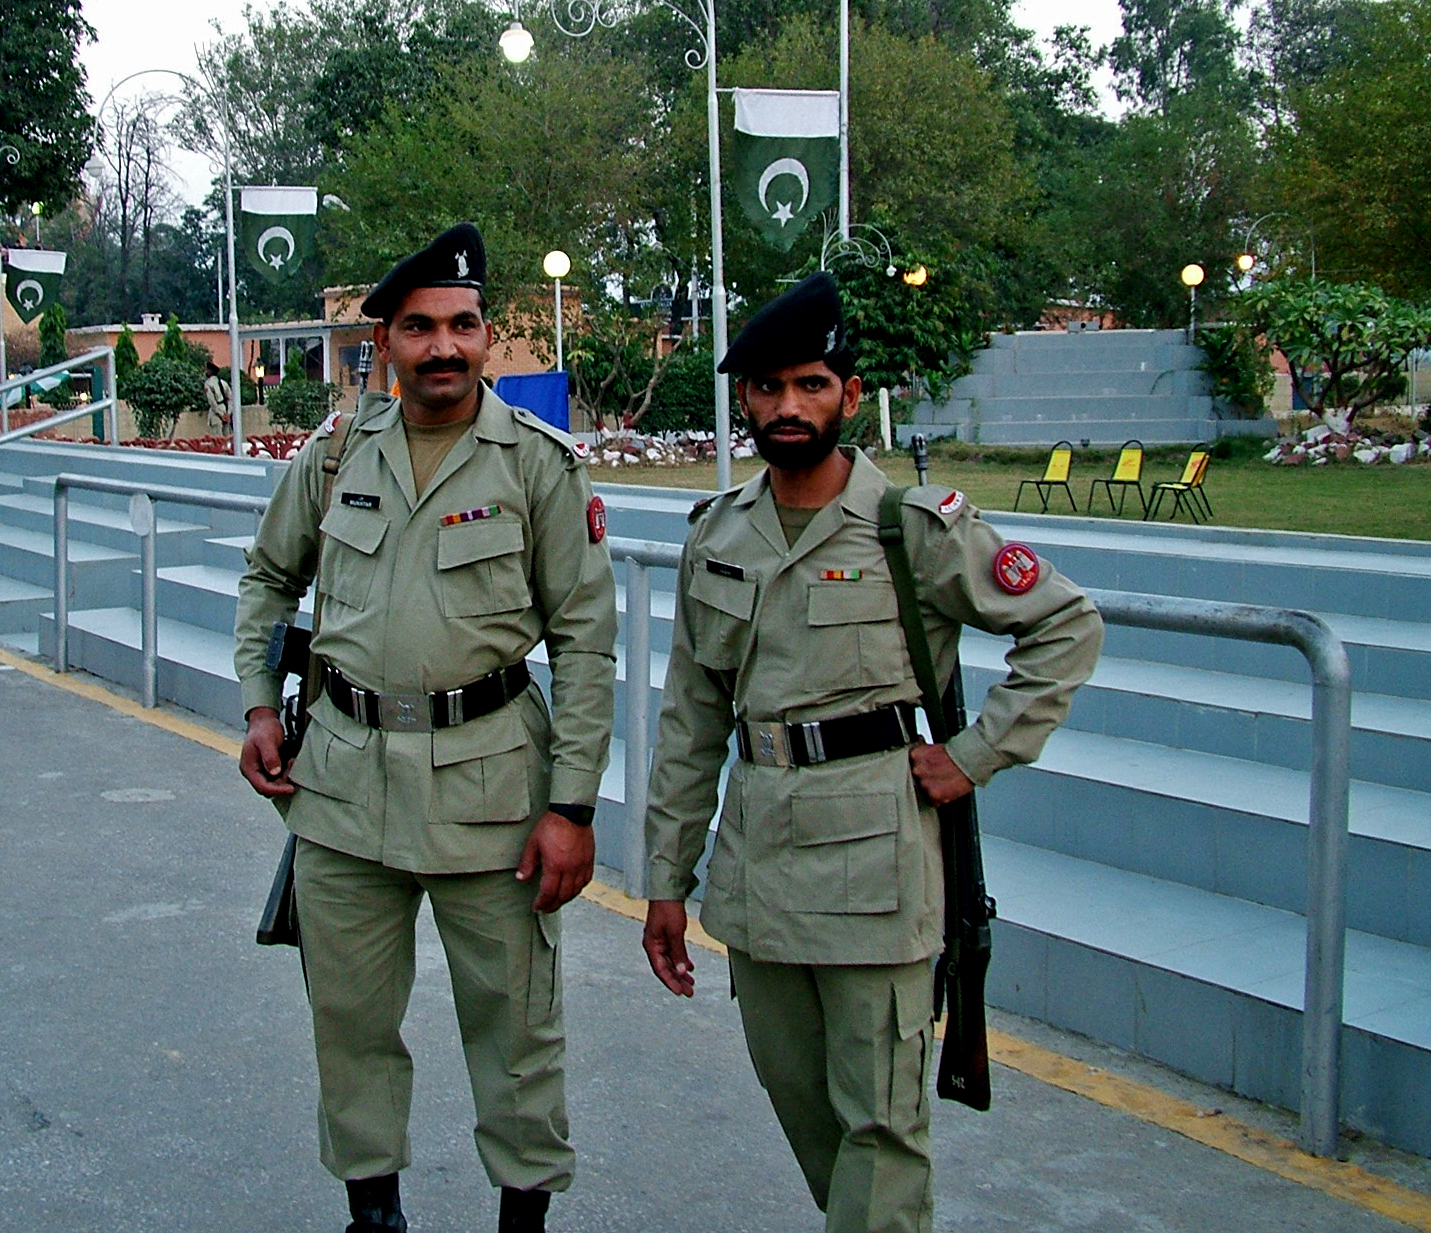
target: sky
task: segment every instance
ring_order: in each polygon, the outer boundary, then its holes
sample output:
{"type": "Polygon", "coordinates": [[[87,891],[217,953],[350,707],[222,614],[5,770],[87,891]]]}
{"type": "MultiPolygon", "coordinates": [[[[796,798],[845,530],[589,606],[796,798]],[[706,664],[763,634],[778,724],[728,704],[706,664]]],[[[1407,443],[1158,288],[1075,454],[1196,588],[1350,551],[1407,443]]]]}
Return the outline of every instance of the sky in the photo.
{"type": "MultiPolygon", "coordinates": [[[[213,20],[220,22],[228,33],[242,28],[242,0],[160,0],[158,4],[139,6],[132,0],[83,0],[83,14],[98,35],[82,52],[90,92],[96,104],[102,103],[111,86],[141,69],[166,68],[192,73],[196,62],[195,47],[214,40],[213,20]]],[[[1019,0],[1014,9],[1015,20],[1045,37],[1059,24],[1089,25],[1095,44],[1108,42],[1119,33],[1118,0],[1019,0]]],[[[206,194],[214,173],[206,158],[175,149],[171,161],[186,201],[197,202],[206,194]]],[[[175,78],[153,73],[120,86],[118,98],[148,91],[165,91],[180,84],[175,78]]],[[[271,8],[269,0],[252,0],[256,8],[271,8]]]]}

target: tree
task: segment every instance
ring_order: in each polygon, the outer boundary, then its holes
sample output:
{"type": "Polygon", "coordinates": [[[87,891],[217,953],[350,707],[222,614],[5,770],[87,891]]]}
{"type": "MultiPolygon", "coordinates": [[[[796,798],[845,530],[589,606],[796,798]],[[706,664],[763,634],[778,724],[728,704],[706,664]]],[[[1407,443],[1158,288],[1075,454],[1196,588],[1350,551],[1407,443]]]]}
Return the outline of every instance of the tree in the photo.
{"type": "Polygon", "coordinates": [[[116,380],[122,398],[128,380],[140,366],[139,359],[133,333],[127,321],[122,327],[115,344],[114,355],[116,380]]]}
{"type": "Polygon", "coordinates": [[[1367,15],[1356,41],[1343,48],[1340,59],[1322,78],[1289,92],[1296,128],[1279,131],[1274,147],[1286,205],[1305,218],[1315,237],[1319,273],[1341,279],[1374,282],[1399,295],[1420,297],[1431,291],[1431,168],[1425,153],[1431,146],[1431,113],[1426,104],[1426,66],[1431,54],[1431,0],[1384,0],[1367,15]]]}
{"type": "MultiPolygon", "coordinates": [[[[41,317],[39,328],[39,341],[40,345],[39,366],[45,368],[61,363],[68,359],[66,333],[68,326],[63,303],[54,303],[41,317]]],[[[53,405],[67,404],[73,396],[70,379],[67,374],[47,396],[47,400],[53,405]]]]}
{"type": "Polygon", "coordinates": [[[171,437],[180,415],[187,410],[201,410],[205,406],[202,369],[183,361],[157,354],[130,376],[125,397],[133,411],[137,430],[141,438],[152,439],[171,437]]]}
{"type": "Polygon", "coordinates": [[[1243,108],[1252,100],[1251,82],[1239,62],[1241,38],[1232,18],[1241,0],[1120,0],[1123,32],[1111,45],[1108,53],[1118,96],[1141,110],[1167,114],[1175,100],[1198,88],[1216,89],[1228,107],[1243,108]]]}
{"type": "Polygon", "coordinates": [[[79,173],[90,154],[94,122],[89,115],[84,70],[78,58],[79,48],[95,34],[81,14],[81,0],[7,0],[0,26],[0,144],[14,147],[18,157],[14,163],[0,163],[0,213],[10,214],[36,201],[57,209],[67,202],[79,185],[79,173]]]}
{"type": "Polygon", "coordinates": [[[335,384],[312,380],[308,377],[302,353],[295,348],[289,352],[282,381],[269,394],[268,402],[270,419],[273,424],[304,431],[311,431],[319,426],[335,407],[342,390],[335,384]]]}
{"type": "Polygon", "coordinates": [[[1272,279],[1255,285],[1240,297],[1237,308],[1240,320],[1286,358],[1294,386],[1312,412],[1344,432],[1361,412],[1404,388],[1403,370],[1410,352],[1431,346],[1431,308],[1392,297],[1373,285],[1272,279]]]}

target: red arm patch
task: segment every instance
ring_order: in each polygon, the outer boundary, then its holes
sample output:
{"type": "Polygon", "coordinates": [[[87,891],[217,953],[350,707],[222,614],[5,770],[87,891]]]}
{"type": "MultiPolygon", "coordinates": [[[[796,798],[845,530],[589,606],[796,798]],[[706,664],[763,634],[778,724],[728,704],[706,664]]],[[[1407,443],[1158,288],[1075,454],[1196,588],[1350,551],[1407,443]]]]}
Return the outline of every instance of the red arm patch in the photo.
{"type": "Polygon", "coordinates": [[[1040,572],[1040,564],[1037,556],[1032,549],[1022,543],[1010,542],[1001,549],[994,559],[993,568],[994,581],[1008,594],[1019,595],[1028,592],[1037,583],[1040,572]]]}
{"type": "Polygon", "coordinates": [[[586,517],[590,542],[594,544],[599,543],[605,538],[607,529],[607,517],[604,504],[600,496],[593,496],[587,506],[586,517]]]}

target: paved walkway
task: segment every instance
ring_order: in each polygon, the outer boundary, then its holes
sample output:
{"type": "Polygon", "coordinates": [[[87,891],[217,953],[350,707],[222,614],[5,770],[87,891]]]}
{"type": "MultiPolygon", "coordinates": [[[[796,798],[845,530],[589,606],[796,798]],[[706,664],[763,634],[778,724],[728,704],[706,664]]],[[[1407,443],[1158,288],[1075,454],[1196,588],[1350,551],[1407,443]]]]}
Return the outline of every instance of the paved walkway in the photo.
{"type": "MultiPolygon", "coordinates": [[[[177,716],[148,712],[76,677],[57,682],[7,652],[0,658],[0,1218],[0,1233],[337,1233],[345,1224],[341,1188],[316,1163],[313,1062],[296,955],[252,945],[253,924],[283,837],[275,815],[236,776],[234,734],[211,732],[177,716]]],[[[985,1116],[935,1102],[939,1231],[1076,1231],[1380,1233],[1431,1226],[1431,1162],[1355,1144],[1352,1165],[1313,1161],[1279,1143],[1290,1121],[1119,1054],[1009,1016],[996,1016],[995,1108],[985,1116]]],[[[646,970],[631,901],[600,889],[567,909],[565,962],[573,1129],[581,1160],[577,1186],[553,1205],[552,1233],[817,1233],[822,1226],[750,1070],[720,955],[700,953],[698,997],[681,1003],[662,992],[646,970]]],[[[470,1110],[440,947],[425,923],[408,1031],[418,1070],[413,1123],[414,1164],[403,1180],[414,1233],[495,1229],[496,1203],[475,1159],[470,1110]]]]}

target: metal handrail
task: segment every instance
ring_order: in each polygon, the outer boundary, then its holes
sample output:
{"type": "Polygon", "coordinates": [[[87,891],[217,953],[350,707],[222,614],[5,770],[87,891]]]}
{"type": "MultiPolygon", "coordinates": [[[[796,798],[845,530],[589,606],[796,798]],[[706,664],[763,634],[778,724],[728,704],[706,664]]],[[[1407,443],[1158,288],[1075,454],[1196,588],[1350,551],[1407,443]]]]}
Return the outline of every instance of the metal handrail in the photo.
{"type": "MultiPolygon", "coordinates": [[[[1306,960],[1302,1031],[1301,1141],[1305,1150],[1316,1155],[1333,1156],[1337,1150],[1340,1040],[1343,1018],[1350,769],[1350,666],[1343,644],[1321,618],[1303,611],[1105,590],[1087,591],[1106,623],[1288,645],[1302,652],[1312,670],[1312,759],[1310,793],[1306,960]]],[[[626,562],[626,702],[624,880],[628,894],[640,896],[645,865],[644,828],[650,755],[647,728],[650,669],[649,567],[677,568],[680,558],[679,545],[614,538],[609,540],[612,558],[626,562]]]]}
{"type": "Polygon", "coordinates": [[[56,672],[68,672],[69,593],[68,588],[68,493],[71,488],[131,496],[130,515],[132,527],[141,540],[141,603],[142,699],[145,707],[157,707],[158,679],[155,526],[153,507],[154,502],[262,514],[269,504],[269,498],[222,493],[61,473],[55,480],[53,532],[55,580],[56,672]]]}
{"type": "MultiPolygon", "coordinates": [[[[1320,617],[1304,611],[1106,590],[1087,591],[1106,623],[1293,646],[1305,656],[1313,676],[1306,957],[1302,1034],[1301,1142],[1307,1152],[1328,1157],[1337,1151],[1340,1041],[1343,1019],[1347,859],[1349,824],[1351,676],[1344,645],[1320,617]]],[[[644,891],[645,857],[644,826],[650,768],[649,711],[651,651],[650,568],[677,569],[682,546],[668,542],[610,537],[610,556],[626,565],[626,659],[625,826],[621,842],[626,892],[639,897],[644,891]]],[[[153,501],[262,514],[270,499],[63,474],[55,480],[56,670],[68,671],[68,490],[72,488],[131,495],[131,522],[142,541],[144,704],[157,705],[157,636],[153,501]]]]}
{"type": "Polygon", "coordinates": [[[113,348],[104,347],[94,349],[81,355],[14,378],[6,379],[0,373],[0,446],[97,412],[105,412],[109,442],[118,444],[118,414],[117,376],[113,348]],[[97,361],[104,363],[106,391],[105,397],[14,430],[9,428],[9,407],[5,396],[10,390],[25,387],[43,378],[72,372],[80,368],[91,366],[97,361]]]}

